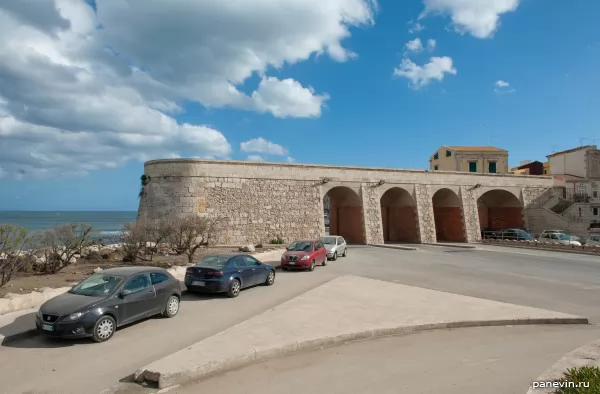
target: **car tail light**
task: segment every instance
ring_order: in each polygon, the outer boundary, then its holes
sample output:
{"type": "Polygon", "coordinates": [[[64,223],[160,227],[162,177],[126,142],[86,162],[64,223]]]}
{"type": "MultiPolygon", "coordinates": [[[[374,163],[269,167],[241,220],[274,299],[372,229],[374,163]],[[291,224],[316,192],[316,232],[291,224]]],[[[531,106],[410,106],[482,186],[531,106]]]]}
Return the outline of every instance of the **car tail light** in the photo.
{"type": "Polygon", "coordinates": [[[223,272],[219,271],[215,272],[207,272],[206,275],[208,277],[222,277],[224,275],[223,272]]]}

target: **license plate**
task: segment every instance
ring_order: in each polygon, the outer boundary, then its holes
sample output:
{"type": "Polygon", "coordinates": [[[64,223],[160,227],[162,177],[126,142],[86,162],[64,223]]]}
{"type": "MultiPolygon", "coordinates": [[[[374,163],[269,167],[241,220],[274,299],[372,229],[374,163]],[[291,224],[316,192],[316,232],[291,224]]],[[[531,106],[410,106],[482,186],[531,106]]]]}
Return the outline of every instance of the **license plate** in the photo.
{"type": "Polygon", "coordinates": [[[287,264],[292,265],[296,265],[296,262],[290,262],[287,264]]]}
{"type": "Polygon", "coordinates": [[[50,331],[54,331],[54,326],[46,324],[43,324],[42,327],[43,330],[50,331]]]}
{"type": "Polygon", "coordinates": [[[206,283],[203,281],[192,281],[192,285],[195,286],[205,286],[206,283]]]}

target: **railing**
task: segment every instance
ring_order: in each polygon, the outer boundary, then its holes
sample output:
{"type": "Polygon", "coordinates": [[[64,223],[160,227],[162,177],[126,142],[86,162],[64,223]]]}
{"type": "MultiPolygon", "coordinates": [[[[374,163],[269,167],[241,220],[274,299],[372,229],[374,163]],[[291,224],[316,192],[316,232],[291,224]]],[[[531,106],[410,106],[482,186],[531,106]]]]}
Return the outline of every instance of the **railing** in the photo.
{"type": "Polygon", "coordinates": [[[565,199],[574,203],[589,203],[591,199],[590,195],[586,193],[576,193],[572,194],[568,194],[565,199]]]}
{"type": "Polygon", "coordinates": [[[491,230],[481,231],[482,238],[483,240],[487,239],[502,240],[508,240],[523,241],[532,240],[530,237],[519,234],[512,231],[499,230],[497,231],[491,230]]]}

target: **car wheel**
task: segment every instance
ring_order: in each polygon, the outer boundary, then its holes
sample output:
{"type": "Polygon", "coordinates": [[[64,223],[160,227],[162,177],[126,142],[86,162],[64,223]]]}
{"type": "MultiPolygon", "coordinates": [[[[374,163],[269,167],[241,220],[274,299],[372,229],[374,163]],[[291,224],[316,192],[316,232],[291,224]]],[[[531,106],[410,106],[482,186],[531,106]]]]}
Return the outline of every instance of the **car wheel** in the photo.
{"type": "Polygon", "coordinates": [[[162,314],[164,316],[168,318],[172,318],[173,317],[177,314],[179,310],[180,302],[178,297],[174,295],[172,295],[172,296],[168,298],[167,303],[166,301],[165,309],[162,314]]]}
{"type": "Polygon", "coordinates": [[[311,263],[310,268],[309,266],[309,271],[314,271],[315,267],[315,263],[314,259],[311,263]]]}
{"type": "Polygon", "coordinates": [[[347,246],[344,250],[343,254],[341,255],[344,257],[348,256],[347,255],[347,246]]]}
{"type": "Polygon", "coordinates": [[[270,270],[268,275],[264,284],[267,286],[270,286],[274,284],[275,278],[275,272],[272,270],[270,270]]]}
{"type": "Polygon", "coordinates": [[[338,257],[337,255],[337,251],[335,252],[334,253],[332,260],[335,261],[336,261],[338,257]]]}
{"type": "Polygon", "coordinates": [[[112,337],[116,329],[116,323],[115,319],[108,315],[104,315],[99,318],[94,326],[93,333],[92,337],[93,341],[98,343],[107,341],[112,337]]]}
{"type": "Polygon", "coordinates": [[[234,298],[238,296],[240,292],[241,288],[241,284],[239,280],[235,279],[231,281],[227,295],[230,298],[234,298]]]}

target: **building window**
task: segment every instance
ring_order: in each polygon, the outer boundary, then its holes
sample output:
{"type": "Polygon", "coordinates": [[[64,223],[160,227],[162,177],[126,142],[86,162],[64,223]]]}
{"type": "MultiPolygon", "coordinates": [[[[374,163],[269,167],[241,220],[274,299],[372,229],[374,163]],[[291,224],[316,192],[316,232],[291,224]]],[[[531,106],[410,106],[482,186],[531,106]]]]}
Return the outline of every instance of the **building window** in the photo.
{"type": "Polygon", "coordinates": [[[434,153],[434,160],[438,160],[439,158],[439,156],[437,152],[435,155],[434,153]]]}
{"type": "Polygon", "coordinates": [[[497,171],[497,163],[495,162],[489,162],[488,165],[488,172],[491,173],[496,173],[497,171]]]}
{"type": "Polygon", "coordinates": [[[435,165],[434,168],[434,170],[438,170],[438,165],[435,165]]]}
{"type": "Polygon", "coordinates": [[[592,212],[593,216],[598,216],[598,213],[599,209],[595,207],[593,209],[592,207],[592,212]]]}
{"type": "Polygon", "coordinates": [[[471,162],[469,162],[469,172],[477,172],[477,162],[473,161],[471,162]]]}
{"type": "Polygon", "coordinates": [[[450,150],[446,150],[446,157],[450,157],[452,156],[452,152],[450,150]]]}
{"type": "Polygon", "coordinates": [[[580,208],[578,208],[579,217],[583,216],[582,215],[582,209],[580,208]]]}
{"type": "Polygon", "coordinates": [[[598,198],[598,191],[595,189],[593,189],[592,192],[592,196],[594,199],[598,198]]]}

